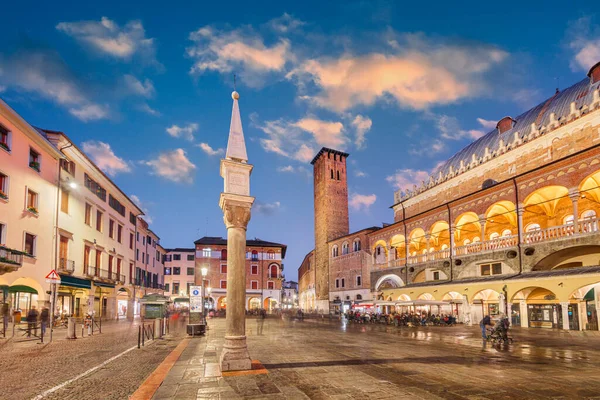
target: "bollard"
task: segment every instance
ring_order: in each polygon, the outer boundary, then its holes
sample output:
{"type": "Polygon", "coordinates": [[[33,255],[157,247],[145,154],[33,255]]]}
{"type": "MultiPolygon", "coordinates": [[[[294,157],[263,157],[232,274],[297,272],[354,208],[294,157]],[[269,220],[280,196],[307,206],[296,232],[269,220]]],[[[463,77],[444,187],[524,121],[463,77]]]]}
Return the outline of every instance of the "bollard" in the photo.
{"type": "Polygon", "coordinates": [[[142,346],[144,346],[145,338],[146,335],[145,328],[142,324],[142,331],[143,329],[142,336],[142,346]]]}
{"type": "Polygon", "coordinates": [[[152,340],[156,339],[155,338],[155,325],[156,324],[152,325],[152,340]]]}
{"type": "Polygon", "coordinates": [[[162,328],[161,330],[162,320],[160,319],[155,319],[154,322],[153,330],[158,338],[161,338],[162,336],[162,328]]]}
{"type": "Polygon", "coordinates": [[[67,333],[67,339],[76,339],[76,327],[75,318],[71,317],[68,318],[67,333]]]}
{"type": "Polygon", "coordinates": [[[101,335],[102,331],[102,317],[100,317],[99,332],[101,335]]]}
{"type": "Polygon", "coordinates": [[[137,327],[139,328],[138,331],[138,349],[140,348],[141,336],[141,326],[137,327]]]}

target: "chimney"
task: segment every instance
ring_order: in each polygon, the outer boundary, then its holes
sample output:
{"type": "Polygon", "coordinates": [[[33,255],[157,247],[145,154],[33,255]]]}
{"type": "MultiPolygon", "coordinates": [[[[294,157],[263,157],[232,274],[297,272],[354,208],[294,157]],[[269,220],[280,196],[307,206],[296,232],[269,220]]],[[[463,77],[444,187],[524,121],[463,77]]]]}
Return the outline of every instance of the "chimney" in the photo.
{"type": "Polygon", "coordinates": [[[516,121],[509,116],[502,118],[497,124],[496,128],[497,128],[500,134],[501,134],[513,128],[514,124],[516,121]]]}
{"type": "Polygon", "coordinates": [[[600,62],[599,62],[595,64],[595,65],[591,67],[587,75],[591,80],[591,84],[595,84],[595,83],[600,81],[600,62]]]}

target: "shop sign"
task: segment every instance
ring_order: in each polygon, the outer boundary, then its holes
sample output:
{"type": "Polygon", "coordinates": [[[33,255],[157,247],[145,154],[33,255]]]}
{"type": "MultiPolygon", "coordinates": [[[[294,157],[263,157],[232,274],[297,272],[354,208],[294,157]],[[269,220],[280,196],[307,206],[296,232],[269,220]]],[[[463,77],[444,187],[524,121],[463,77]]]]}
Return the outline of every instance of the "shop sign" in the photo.
{"type": "Polygon", "coordinates": [[[198,313],[202,312],[202,305],[201,286],[191,286],[189,291],[190,305],[190,312],[198,312],[198,313]]]}

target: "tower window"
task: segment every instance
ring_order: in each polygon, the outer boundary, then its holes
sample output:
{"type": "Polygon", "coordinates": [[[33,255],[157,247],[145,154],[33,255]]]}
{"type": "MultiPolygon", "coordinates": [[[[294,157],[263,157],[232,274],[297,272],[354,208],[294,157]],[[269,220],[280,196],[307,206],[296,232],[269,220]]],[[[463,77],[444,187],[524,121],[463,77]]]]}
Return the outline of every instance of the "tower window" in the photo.
{"type": "Polygon", "coordinates": [[[337,180],[340,180],[340,173],[341,172],[337,171],[337,180]]]}
{"type": "Polygon", "coordinates": [[[331,171],[331,179],[334,179],[334,173],[332,168],[331,171]]]}

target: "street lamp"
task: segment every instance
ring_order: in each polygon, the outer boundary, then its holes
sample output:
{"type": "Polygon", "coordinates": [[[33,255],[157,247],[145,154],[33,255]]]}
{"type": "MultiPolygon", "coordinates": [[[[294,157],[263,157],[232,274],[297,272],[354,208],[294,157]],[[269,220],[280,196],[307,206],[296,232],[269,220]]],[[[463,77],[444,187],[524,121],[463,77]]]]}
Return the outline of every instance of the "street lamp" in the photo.
{"type": "Polygon", "coordinates": [[[203,267],[201,268],[202,282],[201,286],[202,306],[201,310],[202,312],[202,320],[204,324],[206,324],[205,317],[205,302],[204,304],[205,299],[204,282],[208,272],[208,268],[207,267],[203,267]]]}

